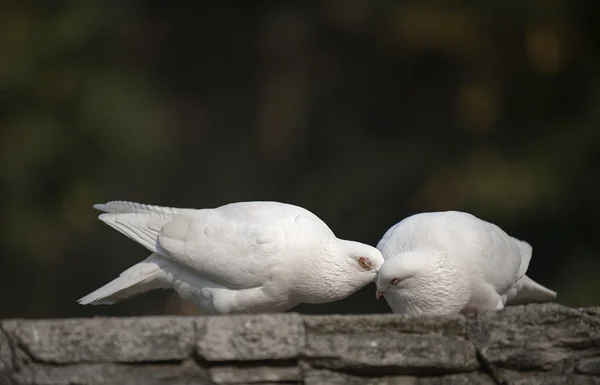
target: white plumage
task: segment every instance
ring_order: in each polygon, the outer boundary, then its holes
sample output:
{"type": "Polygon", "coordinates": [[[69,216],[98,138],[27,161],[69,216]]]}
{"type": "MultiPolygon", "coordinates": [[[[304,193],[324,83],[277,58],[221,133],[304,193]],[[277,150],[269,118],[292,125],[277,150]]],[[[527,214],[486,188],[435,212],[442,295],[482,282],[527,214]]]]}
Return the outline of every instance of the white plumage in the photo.
{"type": "Polygon", "coordinates": [[[525,275],[532,255],[532,247],[527,243],[510,236],[497,226],[464,212],[449,211],[417,214],[403,220],[388,230],[377,245],[386,260],[376,277],[377,297],[383,295],[394,312],[407,314],[430,313],[446,314],[453,313],[470,313],[487,310],[497,310],[512,304],[552,300],[556,298],[556,293],[540,285],[525,275]]]}
{"type": "Polygon", "coordinates": [[[376,248],[360,243],[338,239],[324,222],[308,210],[292,205],[275,202],[247,202],[233,203],[213,209],[185,209],[155,206],[123,201],[115,201],[93,206],[105,212],[98,218],[153,252],[148,258],[126,270],[116,279],[79,300],[80,304],[110,304],[153,289],[172,288],[182,297],[193,300],[205,314],[270,312],[284,311],[300,303],[323,303],[342,299],[374,280],[376,272],[383,263],[383,257],[376,248]]]}

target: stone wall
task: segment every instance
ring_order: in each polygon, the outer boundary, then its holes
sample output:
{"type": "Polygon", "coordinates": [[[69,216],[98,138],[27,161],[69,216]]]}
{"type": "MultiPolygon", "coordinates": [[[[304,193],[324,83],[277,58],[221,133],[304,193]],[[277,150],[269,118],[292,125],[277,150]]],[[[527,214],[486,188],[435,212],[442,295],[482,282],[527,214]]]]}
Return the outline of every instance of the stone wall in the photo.
{"type": "Polygon", "coordinates": [[[600,384],[600,308],[573,309],[554,304],[519,306],[471,317],[456,316],[438,317],[409,317],[390,315],[339,316],[303,316],[295,313],[246,316],[190,317],[105,318],[49,320],[4,320],[0,325],[0,384],[307,384],[390,385],[495,384],[600,384]]]}

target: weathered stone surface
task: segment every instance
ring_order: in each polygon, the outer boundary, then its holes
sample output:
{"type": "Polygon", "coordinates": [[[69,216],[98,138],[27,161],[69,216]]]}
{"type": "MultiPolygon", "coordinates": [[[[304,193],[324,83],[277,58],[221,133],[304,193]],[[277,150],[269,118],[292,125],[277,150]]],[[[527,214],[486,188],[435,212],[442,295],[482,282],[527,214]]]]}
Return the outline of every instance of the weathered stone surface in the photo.
{"type": "Polygon", "coordinates": [[[594,307],[582,308],[576,309],[579,311],[581,311],[589,315],[594,316],[600,316],[600,306],[598,307],[594,307]]]}
{"type": "Polygon", "coordinates": [[[326,370],[310,370],[305,373],[304,385],[321,385],[325,384],[330,385],[419,385],[419,381],[418,377],[410,376],[395,376],[373,377],[368,377],[352,375],[326,370]]]}
{"type": "Polygon", "coordinates": [[[12,380],[12,379],[9,373],[2,373],[4,374],[0,374],[0,385],[12,385],[16,383],[12,380]]]}
{"type": "MultiPolygon", "coordinates": [[[[509,307],[500,312],[488,312],[469,319],[469,339],[475,343],[485,360],[494,366],[519,371],[548,371],[565,373],[573,371],[581,359],[588,359],[592,357],[600,357],[600,317],[590,315],[590,313],[554,304],[532,305],[509,307]]],[[[579,369],[593,371],[593,360],[587,367],[585,363],[579,369]]]]}
{"type": "Polygon", "coordinates": [[[274,359],[287,359],[296,358],[303,347],[305,338],[302,320],[298,314],[292,313],[272,314],[250,315],[231,317],[221,316],[209,317],[198,319],[197,328],[199,334],[197,348],[198,354],[207,361],[229,361],[236,360],[240,361],[274,359]]]}
{"type": "Polygon", "coordinates": [[[0,331],[0,385],[37,384],[191,384],[280,385],[303,384],[395,385],[496,384],[495,380],[509,385],[564,384],[600,385],[600,313],[594,309],[570,309],[554,304],[513,307],[472,317],[409,317],[392,315],[338,316],[301,316],[297,314],[267,314],[250,316],[78,319],[45,321],[25,320],[2,321],[0,331]]]}
{"type": "Polygon", "coordinates": [[[297,382],[302,380],[302,376],[298,365],[273,365],[253,364],[251,365],[222,365],[214,366],[209,369],[212,381],[218,384],[260,383],[269,382],[297,382]]]}
{"type": "Polygon", "coordinates": [[[301,382],[255,382],[257,383],[251,382],[244,382],[242,383],[237,383],[234,385],[303,385],[303,383],[301,382]]]}
{"type": "Polygon", "coordinates": [[[146,318],[106,318],[51,320],[10,320],[2,322],[2,329],[18,341],[19,347],[27,352],[35,361],[64,364],[82,362],[133,362],[182,360],[188,357],[193,350],[195,335],[193,319],[181,317],[148,317],[146,318]]]}
{"type": "Polygon", "coordinates": [[[578,375],[560,375],[544,374],[546,375],[533,376],[529,376],[518,379],[514,382],[510,382],[511,385],[582,385],[596,385],[600,384],[600,378],[598,377],[578,375]]]}
{"type": "Polygon", "coordinates": [[[234,385],[304,385],[303,382],[294,381],[292,382],[261,382],[253,383],[255,382],[249,383],[237,383],[234,385]]]}
{"type": "Polygon", "coordinates": [[[448,337],[466,338],[466,325],[465,318],[459,315],[447,316],[420,316],[414,317],[390,314],[375,315],[352,315],[344,316],[340,315],[322,316],[304,316],[303,319],[306,330],[309,335],[350,334],[359,334],[382,333],[388,335],[403,335],[410,334],[443,336],[448,337]]]}
{"type": "Polygon", "coordinates": [[[4,332],[0,329],[0,375],[5,371],[12,370],[12,360],[13,360],[11,347],[10,347],[8,339],[4,332]]]}
{"type": "Polygon", "coordinates": [[[435,377],[424,377],[419,379],[418,385],[496,385],[495,381],[489,376],[484,374],[478,373],[469,373],[467,374],[458,374],[435,377]]]}
{"type": "Polygon", "coordinates": [[[356,335],[343,337],[337,336],[330,339],[325,338],[309,340],[307,344],[313,364],[318,367],[348,370],[346,371],[385,374],[422,374],[426,373],[435,374],[477,370],[478,366],[475,347],[469,342],[464,340],[454,340],[442,337],[428,336],[393,336],[389,337],[356,335]]]}
{"type": "Polygon", "coordinates": [[[306,335],[306,345],[303,355],[312,360],[314,367],[386,374],[448,373],[475,370],[478,366],[475,347],[463,338],[466,336],[466,325],[463,317],[410,317],[387,315],[378,317],[355,316],[305,317],[306,335]]]}
{"type": "Polygon", "coordinates": [[[485,374],[475,373],[465,373],[432,377],[420,377],[401,375],[396,376],[368,377],[347,374],[326,370],[310,370],[305,375],[305,385],[320,385],[324,384],[331,385],[496,385],[493,379],[485,374]]]}
{"type": "Polygon", "coordinates": [[[591,358],[585,358],[580,360],[577,364],[576,369],[575,367],[576,372],[584,374],[589,374],[600,375],[600,357],[593,357],[591,358]]]}
{"type": "Polygon", "coordinates": [[[187,361],[180,364],[92,364],[60,365],[39,364],[29,365],[13,375],[13,379],[17,384],[28,385],[97,385],[104,384],[151,385],[166,384],[213,385],[201,369],[191,361],[187,361]]]}
{"type": "Polygon", "coordinates": [[[302,382],[241,382],[236,384],[234,385],[303,385],[302,382]]]}

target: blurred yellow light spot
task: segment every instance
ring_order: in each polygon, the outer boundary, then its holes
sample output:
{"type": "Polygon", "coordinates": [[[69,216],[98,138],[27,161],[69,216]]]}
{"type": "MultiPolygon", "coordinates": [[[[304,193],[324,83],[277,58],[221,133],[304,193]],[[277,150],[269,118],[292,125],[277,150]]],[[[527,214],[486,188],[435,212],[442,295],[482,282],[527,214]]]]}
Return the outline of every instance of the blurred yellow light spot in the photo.
{"type": "Polygon", "coordinates": [[[458,174],[454,168],[446,167],[433,174],[424,186],[421,194],[425,205],[429,207],[433,210],[451,210],[456,208],[457,206],[463,199],[464,192],[460,183],[459,172],[458,174]]]}
{"type": "Polygon", "coordinates": [[[449,40],[460,41],[464,38],[468,28],[466,15],[463,13],[454,11],[446,13],[444,20],[442,20],[444,28],[443,29],[449,40]]]}
{"type": "Polygon", "coordinates": [[[441,9],[425,5],[413,5],[400,7],[390,15],[388,23],[388,30],[392,37],[407,48],[418,49],[425,47],[436,47],[442,50],[454,52],[468,50],[476,46],[479,33],[477,26],[472,21],[468,14],[461,10],[453,10],[441,9]]]}
{"type": "Polygon", "coordinates": [[[529,31],[526,36],[525,47],[526,53],[533,67],[538,71],[545,74],[554,74],[559,71],[563,63],[564,52],[561,42],[555,32],[549,30],[537,28],[529,31]]]}
{"type": "Polygon", "coordinates": [[[353,31],[358,32],[367,27],[370,20],[371,19],[370,10],[373,4],[368,1],[370,0],[330,0],[323,3],[325,14],[334,24],[342,28],[353,31]]]}
{"type": "Polygon", "coordinates": [[[478,132],[487,131],[496,120],[498,111],[497,105],[491,91],[483,85],[477,84],[465,84],[459,88],[457,98],[457,118],[462,125],[469,131],[478,132]]]}

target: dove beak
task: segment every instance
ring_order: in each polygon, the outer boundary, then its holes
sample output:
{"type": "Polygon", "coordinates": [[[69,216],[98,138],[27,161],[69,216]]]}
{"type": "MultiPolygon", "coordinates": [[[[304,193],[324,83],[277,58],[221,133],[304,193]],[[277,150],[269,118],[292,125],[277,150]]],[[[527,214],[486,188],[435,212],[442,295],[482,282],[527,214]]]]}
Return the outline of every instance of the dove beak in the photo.
{"type": "Polygon", "coordinates": [[[379,299],[385,292],[386,291],[382,290],[378,289],[376,292],[376,299],[379,299]]]}

